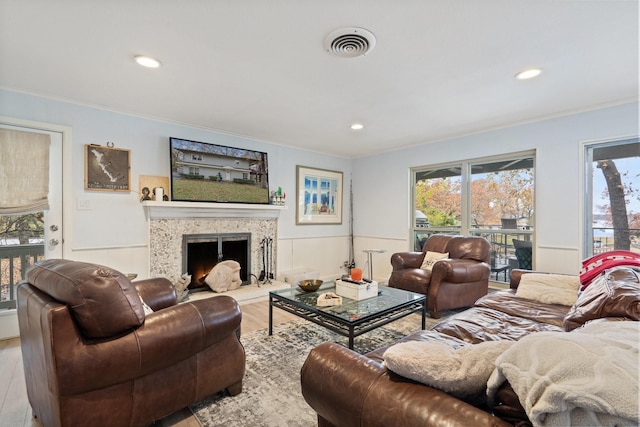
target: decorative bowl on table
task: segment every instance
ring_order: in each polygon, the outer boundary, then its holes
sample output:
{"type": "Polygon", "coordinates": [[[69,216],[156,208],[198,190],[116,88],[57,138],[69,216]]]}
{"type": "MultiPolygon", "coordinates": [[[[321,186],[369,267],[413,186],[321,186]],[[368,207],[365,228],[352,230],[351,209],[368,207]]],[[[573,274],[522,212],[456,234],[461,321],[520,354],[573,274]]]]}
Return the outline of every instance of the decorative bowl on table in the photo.
{"type": "Polygon", "coordinates": [[[323,280],[317,279],[306,279],[298,282],[298,287],[302,290],[306,292],[314,292],[318,290],[323,283],[323,280]]]}

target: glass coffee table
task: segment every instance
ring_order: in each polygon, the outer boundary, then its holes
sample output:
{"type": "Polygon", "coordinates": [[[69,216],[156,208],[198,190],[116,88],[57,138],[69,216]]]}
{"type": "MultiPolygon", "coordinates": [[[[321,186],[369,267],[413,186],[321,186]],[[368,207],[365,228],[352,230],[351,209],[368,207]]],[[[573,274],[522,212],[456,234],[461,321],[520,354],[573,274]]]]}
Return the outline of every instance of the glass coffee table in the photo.
{"type": "Polygon", "coordinates": [[[378,296],[373,297],[358,301],[342,297],[342,304],[335,306],[318,306],[316,302],[319,295],[328,292],[335,292],[335,287],[322,288],[315,292],[307,293],[297,288],[290,288],[269,292],[269,335],[272,335],[273,325],[273,306],[278,308],[324,327],[340,335],[348,337],[348,348],[353,350],[354,338],[368,332],[413,313],[422,312],[422,329],[425,329],[426,303],[425,295],[379,285],[378,296]]]}

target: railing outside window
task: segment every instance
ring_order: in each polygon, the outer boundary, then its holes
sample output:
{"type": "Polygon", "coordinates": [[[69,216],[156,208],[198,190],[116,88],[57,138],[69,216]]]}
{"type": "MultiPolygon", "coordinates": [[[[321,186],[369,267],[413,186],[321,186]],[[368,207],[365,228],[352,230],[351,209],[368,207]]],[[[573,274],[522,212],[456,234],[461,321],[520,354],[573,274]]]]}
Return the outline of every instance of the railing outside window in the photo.
{"type": "MultiPolygon", "coordinates": [[[[500,226],[493,226],[487,225],[477,229],[470,230],[469,235],[484,237],[491,243],[491,256],[490,260],[491,274],[490,279],[495,281],[508,283],[511,270],[519,268],[527,269],[531,269],[531,265],[524,265],[523,261],[518,259],[515,246],[514,241],[518,241],[531,243],[533,239],[533,229],[521,229],[505,230],[500,228],[500,226]]],[[[414,233],[414,251],[421,251],[424,244],[430,235],[437,234],[461,234],[459,229],[442,230],[424,229],[425,230],[416,229],[414,233]]],[[[532,248],[529,251],[529,258],[532,254],[532,248]]]]}
{"type": "MultiPolygon", "coordinates": [[[[593,255],[615,250],[614,241],[614,229],[609,227],[592,227],[593,237],[593,255]]],[[[630,251],[633,252],[640,253],[640,228],[629,228],[630,240],[630,251]]]]}
{"type": "Polygon", "coordinates": [[[16,285],[25,278],[27,269],[36,262],[44,259],[44,245],[39,244],[35,245],[20,245],[0,246],[0,309],[11,309],[16,308],[16,285]]]}

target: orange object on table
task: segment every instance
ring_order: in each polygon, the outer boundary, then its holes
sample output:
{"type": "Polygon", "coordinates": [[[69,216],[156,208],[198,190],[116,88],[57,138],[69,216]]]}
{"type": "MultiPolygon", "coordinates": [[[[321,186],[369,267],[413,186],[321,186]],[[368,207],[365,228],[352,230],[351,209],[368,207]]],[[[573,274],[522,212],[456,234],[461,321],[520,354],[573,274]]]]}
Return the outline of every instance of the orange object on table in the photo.
{"type": "Polygon", "coordinates": [[[362,269],[358,268],[353,268],[350,273],[351,277],[352,280],[357,281],[361,281],[363,277],[363,273],[362,269]]]}

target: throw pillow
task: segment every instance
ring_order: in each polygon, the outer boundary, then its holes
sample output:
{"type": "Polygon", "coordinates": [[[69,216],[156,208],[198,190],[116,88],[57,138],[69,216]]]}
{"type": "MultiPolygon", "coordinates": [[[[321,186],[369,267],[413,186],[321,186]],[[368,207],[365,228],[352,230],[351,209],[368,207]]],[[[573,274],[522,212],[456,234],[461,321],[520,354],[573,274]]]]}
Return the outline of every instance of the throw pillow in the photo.
{"type": "Polygon", "coordinates": [[[449,258],[449,253],[443,253],[427,251],[423,260],[422,264],[420,268],[426,270],[431,271],[435,263],[440,260],[449,258]]]}
{"type": "Polygon", "coordinates": [[[402,376],[422,383],[461,398],[468,398],[483,394],[489,377],[494,369],[494,363],[498,356],[513,344],[513,341],[490,341],[461,347],[457,349],[451,347],[445,343],[439,342],[407,341],[392,346],[383,354],[384,362],[388,369],[402,376]]]}
{"type": "Polygon", "coordinates": [[[215,265],[205,279],[205,283],[215,292],[225,292],[229,290],[237,289],[241,285],[242,281],[240,275],[241,266],[237,261],[231,260],[224,260],[215,265]]]}
{"type": "Polygon", "coordinates": [[[517,296],[537,301],[548,304],[559,304],[567,306],[571,306],[576,302],[580,285],[580,281],[578,276],[557,274],[535,273],[522,274],[516,293],[517,296]]]}

